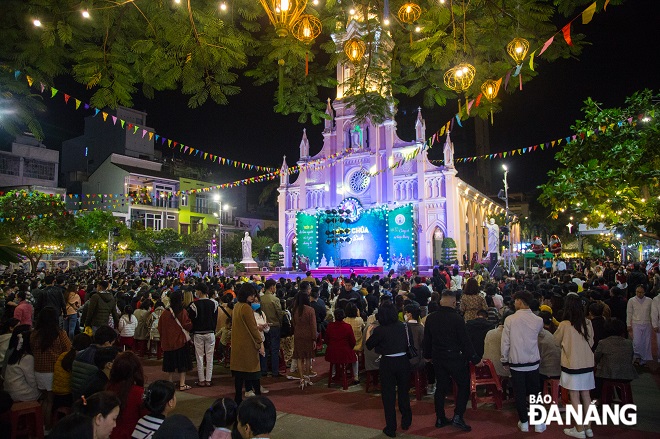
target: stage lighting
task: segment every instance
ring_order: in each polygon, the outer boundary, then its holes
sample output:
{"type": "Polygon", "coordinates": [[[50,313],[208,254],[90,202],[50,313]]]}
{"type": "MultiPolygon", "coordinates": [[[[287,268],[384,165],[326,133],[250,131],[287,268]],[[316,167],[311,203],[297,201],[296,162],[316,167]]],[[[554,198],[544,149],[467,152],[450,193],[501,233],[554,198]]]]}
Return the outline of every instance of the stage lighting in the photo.
{"type": "Polygon", "coordinates": [[[328,215],[329,215],[333,212],[331,210],[327,210],[324,212],[328,215]]]}
{"type": "Polygon", "coordinates": [[[330,231],[326,230],[325,233],[327,235],[331,234],[330,233],[330,231]]]}
{"type": "Polygon", "coordinates": [[[337,210],[336,209],[332,209],[331,213],[334,215],[338,214],[337,213],[337,210]]]}
{"type": "Polygon", "coordinates": [[[346,243],[350,243],[351,239],[350,237],[346,238],[345,241],[346,243]]]}
{"type": "Polygon", "coordinates": [[[339,222],[342,223],[346,220],[342,217],[343,218],[339,218],[339,222]]]}
{"type": "Polygon", "coordinates": [[[329,239],[327,240],[326,241],[327,244],[331,244],[332,242],[333,241],[329,239]]]}
{"type": "Polygon", "coordinates": [[[343,209],[339,209],[338,212],[340,215],[343,214],[344,214],[344,210],[343,209]]]}

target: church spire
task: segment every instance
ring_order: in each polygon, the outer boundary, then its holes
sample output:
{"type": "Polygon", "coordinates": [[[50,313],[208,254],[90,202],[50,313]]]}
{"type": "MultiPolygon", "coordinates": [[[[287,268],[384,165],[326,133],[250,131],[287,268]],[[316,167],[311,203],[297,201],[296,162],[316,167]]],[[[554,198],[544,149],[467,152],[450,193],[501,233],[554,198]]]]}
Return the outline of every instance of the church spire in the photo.
{"type": "Polygon", "coordinates": [[[324,133],[331,133],[334,127],[334,111],[332,107],[330,98],[328,98],[327,101],[327,105],[325,113],[329,118],[324,121],[325,126],[324,127],[324,133]]]}
{"type": "Polygon", "coordinates": [[[454,168],[454,147],[453,143],[450,138],[450,132],[451,131],[447,130],[447,135],[445,143],[443,148],[444,158],[444,166],[447,168],[454,168]]]}
{"type": "Polygon", "coordinates": [[[304,159],[309,158],[309,142],[306,135],[306,128],[303,128],[303,134],[301,142],[299,147],[300,151],[300,159],[304,159]]]}
{"type": "Polygon", "coordinates": [[[286,155],[283,156],[283,161],[282,165],[280,169],[280,185],[281,187],[286,186],[288,186],[289,182],[288,167],[286,160],[286,155]]]}
{"type": "Polygon", "coordinates": [[[415,125],[416,141],[423,144],[426,140],[425,130],[426,126],[425,125],[425,121],[422,117],[421,111],[421,107],[418,107],[418,113],[415,125]]]}

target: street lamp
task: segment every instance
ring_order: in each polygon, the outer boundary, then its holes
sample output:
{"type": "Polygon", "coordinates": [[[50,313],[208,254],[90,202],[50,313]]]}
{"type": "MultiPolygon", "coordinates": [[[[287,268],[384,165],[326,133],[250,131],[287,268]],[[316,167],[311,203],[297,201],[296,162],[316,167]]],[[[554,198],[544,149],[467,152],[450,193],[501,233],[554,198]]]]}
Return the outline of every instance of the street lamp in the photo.
{"type": "Polygon", "coordinates": [[[220,268],[221,264],[222,244],[222,211],[229,211],[230,206],[226,204],[223,207],[220,194],[216,193],[213,197],[213,199],[218,205],[218,211],[214,212],[214,216],[218,218],[218,241],[217,245],[218,251],[218,267],[220,268]]]}
{"type": "Polygon", "coordinates": [[[503,163],[502,168],[504,171],[504,175],[503,179],[504,189],[505,213],[505,225],[507,232],[507,249],[507,253],[505,259],[507,267],[507,271],[511,269],[511,261],[512,263],[511,255],[510,220],[510,216],[508,198],[508,167],[503,163]]]}

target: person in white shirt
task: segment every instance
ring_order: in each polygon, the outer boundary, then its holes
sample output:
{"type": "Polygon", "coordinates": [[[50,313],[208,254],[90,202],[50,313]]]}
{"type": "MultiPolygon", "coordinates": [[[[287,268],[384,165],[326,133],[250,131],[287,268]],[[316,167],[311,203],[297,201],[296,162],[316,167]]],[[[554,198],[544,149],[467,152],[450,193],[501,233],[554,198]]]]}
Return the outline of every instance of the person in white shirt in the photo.
{"type": "Polygon", "coordinates": [[[635,296],[629,299],[627,305],[627,327],[630,332],[632,329],[633,337],[634,359],[642,365],[652,360],[651,342],[652,330],[651,310],[653,300],[645,296],[645,290],[644,286],[640,285],[636,287],[635,296]]]}
{"type": "MultiPolygon", "coordinates": [[[[510,369],[516,407],[519,417],[518,428],[523,432],[529,432],[529,410],[528,405],[529,395],[537,395],[540,391],[540,380],[539,376],[540,354],[538,342],[539,335],[543,329],[543,319],[535,315],[530,309],[530,305],[533,300],[532,294],[526,291],[521,291],[514,295],[516,312],[504,321],[501,344],[502,362],[503,366],[510,369]]],[[[543,432],[546,428],[545,424],[535,425],[535,432],[543,432]]]]}
{"type": "Polygon", "coordinates": [[[655,333],[656,337],[656,345],[658,349],[658,352],[660,352],[660,293],[652,300],[651,315],[652,328],[655,333]]]}

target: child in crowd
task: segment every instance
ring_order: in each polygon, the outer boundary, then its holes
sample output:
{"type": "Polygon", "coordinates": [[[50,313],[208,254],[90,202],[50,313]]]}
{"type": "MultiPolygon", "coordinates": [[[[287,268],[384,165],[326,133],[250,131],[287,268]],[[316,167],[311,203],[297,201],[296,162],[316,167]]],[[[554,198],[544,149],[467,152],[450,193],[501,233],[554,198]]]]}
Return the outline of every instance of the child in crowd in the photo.
{"type": "Polygon", "coordinates": [[[118,328],[120,335],[120,342],[123,350],[132,350],[134,346],[134,335],[138,324],[138,320],[133,314],[133,309],[129,304],[124,307],[123,313],[119,321],[118,328]]]}
{"type": "Polygon", "coordinates": [[[237,405],[232,399],[224,398],[220,398],[215,401],[205,413],[199,428],[199,439],[231,439],[232,435],[232,430],[236,423],[237,411],[237,405]]]}
{"type": "Polygon", "coordinates": [[[163,380],[157,380],[149,385],[147,389],[144,393],[143,402],[144,406],[150,413],[139,419],[131,437],[137,439],[144,439],[151,438],[161,425],[169,413],[176,407],[175,386],[173,383],[163,380]]]}

